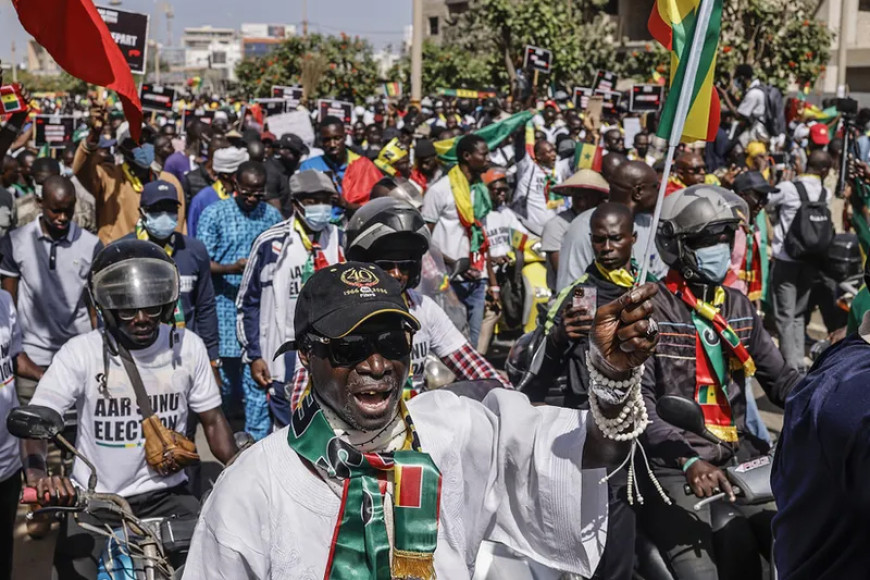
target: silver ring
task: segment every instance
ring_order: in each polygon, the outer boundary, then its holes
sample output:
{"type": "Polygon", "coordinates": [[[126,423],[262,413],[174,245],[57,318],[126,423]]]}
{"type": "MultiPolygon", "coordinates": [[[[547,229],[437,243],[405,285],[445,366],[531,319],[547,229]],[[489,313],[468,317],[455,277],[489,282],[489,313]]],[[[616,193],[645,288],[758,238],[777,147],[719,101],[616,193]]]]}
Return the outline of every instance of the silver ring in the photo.
{"type": "Polygon", "coordinates": [[[657,336],[659,332],[659,328],[657,323],[654,319],[650,318],[648,321],[648,328],[646,332],[646,336],[651,339],[657,336]]]}

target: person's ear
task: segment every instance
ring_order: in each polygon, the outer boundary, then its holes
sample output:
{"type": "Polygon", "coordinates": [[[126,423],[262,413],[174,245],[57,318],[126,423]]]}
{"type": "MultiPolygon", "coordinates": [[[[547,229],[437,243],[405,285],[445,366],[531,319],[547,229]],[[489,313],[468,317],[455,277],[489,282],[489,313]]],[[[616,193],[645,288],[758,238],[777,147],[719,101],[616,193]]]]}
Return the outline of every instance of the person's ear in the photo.
{"type": "Polygon", "coordinates": [[[310,370],[309,361],[309,355],[307,350],[301,349],[297,351],[297,356],[300,363],[306,370],[310,370]]]}
{"type": "Polygon", "coordinates": [[[637,240],[637,232],[633,230],[632,235],[633,244],[636,244],[637,240]]]}

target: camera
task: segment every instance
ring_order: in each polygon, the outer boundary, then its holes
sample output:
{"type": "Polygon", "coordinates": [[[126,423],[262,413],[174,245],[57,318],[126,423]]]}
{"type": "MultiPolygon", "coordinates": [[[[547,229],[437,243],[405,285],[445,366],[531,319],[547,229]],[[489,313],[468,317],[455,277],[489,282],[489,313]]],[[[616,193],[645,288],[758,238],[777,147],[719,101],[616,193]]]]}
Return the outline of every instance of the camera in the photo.
{"type": "Polygon", "coordinates": [[[858,103],[855,99],[849,98],[838,98],[835,102],[836,110],[844,117],[852,119],[857,116],[858,108],[858,103]]]}

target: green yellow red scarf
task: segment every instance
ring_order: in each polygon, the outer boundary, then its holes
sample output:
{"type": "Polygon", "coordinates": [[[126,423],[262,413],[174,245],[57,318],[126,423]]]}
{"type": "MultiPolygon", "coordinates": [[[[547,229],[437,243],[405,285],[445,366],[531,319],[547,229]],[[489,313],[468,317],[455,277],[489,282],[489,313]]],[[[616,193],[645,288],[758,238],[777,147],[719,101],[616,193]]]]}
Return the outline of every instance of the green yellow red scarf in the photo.
{"type": "Polygon", "coordinates": [[[768,234],[766,213],[762,210],[756,217],[755,222],[747,228],[746,237],[746,253],[744,262],[738,277],[747,284],[747,296],[753,301],[762,299],[766,292],[768,268],[767,245],[768,234]]]}
{"type": "Polygon", "coordinates": [[[448,171],[448,177],[460,221],[470,240],[470,266],[484,273],[485,269],[485,254],[489,243],[482,222],[492,209],[492,203],[487,186],[480,182],[471,185],[458,164],[448,171]]]}
{"type": "Polygon", "coordinates": [[[719,307],[724,303],[725,293],[721,286],[716,289],[715,296],[712,304],[697,299],[693,294],[680,274],[671,270],[665,280],[668,290],[690,307],[693,323],[696,329],[696,399],[702,408],[708,429],[721,440],[729,442],[737,442],[737,432],[727,392],[729,359],[723,349],[723,344],[727,345],[729,353],[738,361],[738,368],[742,367],[747,377],[754,375],[756,370],[754,361],[736,333],[719,312],[719,307]]]}
{"type": "Polygon", "coordinates": [[[400,411],[406,427],[406,439],[402,450],[386,453],[364,453],[336,436],[314,396],[304,397],[291,417],[288,433],[288,445],[299,455],[324,472],[329,478],[343,482],[342,503],[334,532],[324,580],[386,579],[405,580],[434,580],[434,552],[436,547],[441,493],[441,474],[429,455],[421,451],[420,441],[404,402],[400,402],[400,411]],[[393,538],[392,553],[384,515],[384,496],[390,476],[393,481],[393,538]]]}

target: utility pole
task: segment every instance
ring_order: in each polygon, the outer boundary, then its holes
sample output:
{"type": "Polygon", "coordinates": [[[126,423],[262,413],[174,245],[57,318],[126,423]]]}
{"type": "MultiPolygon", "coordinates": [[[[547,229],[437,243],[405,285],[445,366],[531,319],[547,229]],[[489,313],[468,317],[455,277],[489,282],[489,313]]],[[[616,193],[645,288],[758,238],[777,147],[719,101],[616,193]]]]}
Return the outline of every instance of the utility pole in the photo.
{"type": "Polygon", "coordinates": [[[423,0],[413,0],[413,7],[411,59],[411,103],[419,108],[422,96],[422,74],[423,30],[424,26],[423,17],[423,0]]]}
{"type": "Polygon", "coordinates": [[[302,16],[303,34],[303,38],[308,38],[308,21],[307,0],[302,0],[302,16]]]}
{"type": "Polygon", "coordinates": [[[16,50],[16,46],[14,40],[11,43],[11,49],[12,71],[12,82],[17,84],[18,80],[17,69],[18,71],[17,63],[16,50]]]}
{"type": "MultiPolygon", "coordinates": [[[[853,4],[852,0],[840,0],[840,7],[841,11],[840,18],[840,25],[838,35],[837,72],[837,96],[842,98],[846,96],[846,80],[847,58],[848,53],[847,44],[847,28],[849,25],[849,21],[853,14],[852,8],[853,4]]],[[[858,16],[855,11],[854,16],[858,16]]]]}

